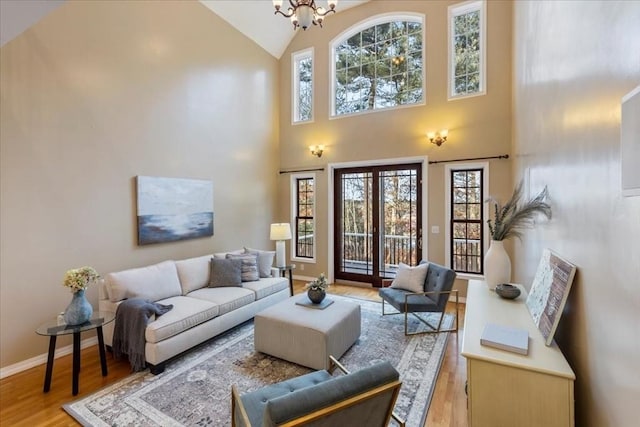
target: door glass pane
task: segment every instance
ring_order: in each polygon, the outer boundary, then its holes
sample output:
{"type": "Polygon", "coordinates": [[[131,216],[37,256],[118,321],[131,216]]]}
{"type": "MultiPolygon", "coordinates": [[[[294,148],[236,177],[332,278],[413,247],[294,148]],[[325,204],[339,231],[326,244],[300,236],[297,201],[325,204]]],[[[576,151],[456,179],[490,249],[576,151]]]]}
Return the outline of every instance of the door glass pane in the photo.
{"type": "Polygon", "coordinates": [[[379,277],[395,277],[395,273],[400,262],[409,265],[415,265],[418,261],[418,243],[417,214],[418,210],[417,201],[417,188],[418,182],[416,169],[382,171],[379,175],[380,197],[380,222],[379,245],[381,253],[379,260],[379,277]]]}
{"type": "Polygon", "coordinates": [[[371,172],[364,173],[347,173],[342,175],[341,183],[342,187],[342,220],[340,225],[342,238],[342,251],[343,255],[340,261],[340,271],[347,273],[353,273],[369,275],[373,275],[372,233],[373,229],[372,212],[372,193],[373,177],[371,172]]]}

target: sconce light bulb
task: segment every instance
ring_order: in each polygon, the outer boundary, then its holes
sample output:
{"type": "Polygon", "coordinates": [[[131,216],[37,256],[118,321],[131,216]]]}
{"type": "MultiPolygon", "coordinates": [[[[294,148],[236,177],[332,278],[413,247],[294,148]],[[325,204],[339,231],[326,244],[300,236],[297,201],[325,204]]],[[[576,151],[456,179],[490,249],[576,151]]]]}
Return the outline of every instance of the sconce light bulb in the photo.
{"type": "Polygon", "coordinates": [[[444,129],[440,131],[440,134],[443,139],[446,139],[448,135],[448,130],[446,129],[444,129]]]}

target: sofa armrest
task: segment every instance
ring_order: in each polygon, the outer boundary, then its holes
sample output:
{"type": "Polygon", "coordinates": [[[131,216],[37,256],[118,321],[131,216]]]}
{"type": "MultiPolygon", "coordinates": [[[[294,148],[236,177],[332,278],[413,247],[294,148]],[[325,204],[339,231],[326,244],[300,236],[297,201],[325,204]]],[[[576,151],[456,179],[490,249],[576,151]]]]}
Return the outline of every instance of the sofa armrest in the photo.
{"type": "Polygon", "coordinates": [[[108,292],[105,280],[101,277],[97,282],[98,287],[99,299],[100,300],[108,300],[109,298],[108,292]]]}
{"type": "Polygon", "coordinates": [[[280,277],[280,270],[278,268],[272,267],[271,270],[271,277],[280,277]]]}

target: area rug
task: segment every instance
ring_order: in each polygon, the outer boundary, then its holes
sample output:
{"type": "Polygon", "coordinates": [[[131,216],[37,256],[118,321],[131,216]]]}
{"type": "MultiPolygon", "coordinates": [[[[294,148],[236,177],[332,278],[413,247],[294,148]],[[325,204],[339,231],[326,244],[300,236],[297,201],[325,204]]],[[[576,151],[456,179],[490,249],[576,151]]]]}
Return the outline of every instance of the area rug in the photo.
{"type": "MultiPolygon", "coordinates": [[[[230,426],[231,385],[235,383],[242,394],[273,383],[311,372],[311,369],[254,351],[253,340],[253,322],[249,321],[213,339],[168,363],[165,372],[156,376],[147,371],[136,373],[93,394],[63,406],[68,413],[84,426],[230,426]]],[[[446,348],[448,333],[419,335],[408,337],[404,335],[404,315],[381,316],[381,303],[329,295],[328,298],[343,299],[361,304],[362,329],[361,338],[339,359],[344,366],[353,371],[386,359],[400,372],[402,385],[395,409],[396,414],[405,419],[408,427],[423,427],[438,373],[446,348]]],[[[446,315],[443,327],[450,327],[454,316],[446,315]]],[[[420,321],[410,319],[413,323],[412,328],[422,328],[420,321]]]]}

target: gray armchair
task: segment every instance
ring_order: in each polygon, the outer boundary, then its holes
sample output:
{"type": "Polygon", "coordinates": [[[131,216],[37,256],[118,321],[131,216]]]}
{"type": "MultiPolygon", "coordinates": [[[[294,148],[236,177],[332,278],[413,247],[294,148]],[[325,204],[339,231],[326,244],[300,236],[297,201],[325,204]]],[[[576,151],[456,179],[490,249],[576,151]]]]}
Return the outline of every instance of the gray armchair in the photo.
{"type": "Polygon", "coordinates": [[[344,371],[346,375],[334,377],[326,370],[317,371],[265,387],[255,391],[240,395],[235,385],[232,386],[232,427],[294,426],[335,427],[386,426],[392,416],[402,427],[406,424],[392,412],[401,384],[398,373],[387,361],[350,373],[331,356],[332,363],[344,371]]]}
{"type": "MultiPolygon", "coordinates": [[[[458,330],[458,290],[452,290],[456,275],[454,271],[443,266],[430,262],[424,284],[424,292],[417,293],[402,289],[385,287],[379,290],[379,294],[382,299],[382,314],[384,315],[404,313],[404,323],[405,335],[413,335],[425,333],[454,332],[458,330]],[[455,328],[447,329],[441,329],[442,323],[450,295],[455,295],[455,328]],[[411,314],[431,329],[423,331],[409,333],[408,328],[408,314],[411,314]],[[441,313],[437,326],[432,325],[424,318],[415,313],[423,312],[441,313]],[[398,311],[390,313],[385,313],[385,302],[393,306],[398,311]]],[[[383,286],[388,286],[392,281],[383,281],[383,286]]]]}

